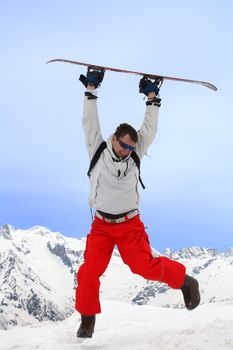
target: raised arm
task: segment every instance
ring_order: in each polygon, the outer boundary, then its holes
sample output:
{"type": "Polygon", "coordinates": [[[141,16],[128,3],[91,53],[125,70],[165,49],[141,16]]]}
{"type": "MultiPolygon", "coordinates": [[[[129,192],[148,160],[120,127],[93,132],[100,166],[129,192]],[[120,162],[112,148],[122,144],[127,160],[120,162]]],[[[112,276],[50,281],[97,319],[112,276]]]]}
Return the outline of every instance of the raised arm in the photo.
{"type": "Polygon", "coordinates": [[[147,77],[143,77],[140,81],[139,86],[139,92],[143,93],[147,96],[146,109],[145,116],[141,127],[138,133],[138,141],[136,149],[137,153],[140,159],[144,156],[155,137],[157,129],[158,119],[159,108],[161,104],[161,99],[157,97],[159,93],[159,89],[158,85],[161,83],[158,81],[153,82],[149,79],[147,77]]]}
{"type": "Polygon", "coordinates": [[[82,121],[85,137],[87,150],[89,155],[90,159],[92,158],[96,150],[100,144],[103,140],[101,132],[98,114],[97,106],[97,102],[96,89],[102,81],[104,76],[104,71],[91,70],[88,67],[87,76],[80,75],[80,80],[88,90],[85,92],[84,103],[83,117],[82,121]]]}

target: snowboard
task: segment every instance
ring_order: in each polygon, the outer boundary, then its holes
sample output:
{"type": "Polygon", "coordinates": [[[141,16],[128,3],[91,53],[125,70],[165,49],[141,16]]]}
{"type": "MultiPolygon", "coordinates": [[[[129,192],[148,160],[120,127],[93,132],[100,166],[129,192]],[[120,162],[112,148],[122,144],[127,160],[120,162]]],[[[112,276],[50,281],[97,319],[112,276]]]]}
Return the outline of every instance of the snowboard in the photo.
{"type": "Polygon", "coordinates": [[[129,74],[133,74],[141,76],[145,76],[151,79],[156,79],[161,81],[162,83],[164,80],[168,80],[182,82],[198,84],[206,87],[215,91],[217,91],[217,87],[214,85],[208,82],[198,80],[188,79],[177,77],[167,76],[163,75],[140,72],[122,69],[105,66],[104,66],[82,62],[70,60],[57,58],[58,59],[53,59],[46,62],[47,63],[60,62],[78,65],[89,67],[93,69],[106,70],[123,73],[129,74]]]}

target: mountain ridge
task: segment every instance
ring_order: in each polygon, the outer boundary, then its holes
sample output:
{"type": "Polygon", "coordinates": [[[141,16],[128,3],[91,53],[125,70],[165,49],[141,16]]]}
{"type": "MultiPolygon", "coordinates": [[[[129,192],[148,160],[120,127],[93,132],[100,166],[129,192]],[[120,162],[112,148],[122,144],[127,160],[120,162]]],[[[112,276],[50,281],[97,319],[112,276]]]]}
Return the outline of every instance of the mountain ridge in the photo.
{"type": "MultiPolygon", "coordinates": [[[[0,228],[0,328],[7,329],[14,325],[25,325],[49,320],[56,321],[63,320],[71,315],[74,311],[74,302],[76,283],[76,272],[83,260],[86,238],[72,238],[65,236],[58,232],[52,232],[47,227],[35,226],[25,230],[17,229],[7,224],[0,228]]],[[[202,303],[233,303],[233,287],[230,283],[233,270],[233,246],[221,253],[212,248],[196,247],[190,247],[174,251],[168,248],[162,254],[152,247],[153,256],[164,255],[174,260],[178,260],[187,266],[187,272],[198,279],[201,287],[202,303]]],[[[128,267],[124,265],[116,248],[109,265],[101,279],[101,299],[123,301],[138,305],[154,305],[163,307],[178,308],[184,308],[182,296],[179,291],[170,289],[166,284],[154,281],[148,281],[137,275],[132,274],[128,267]]]]}

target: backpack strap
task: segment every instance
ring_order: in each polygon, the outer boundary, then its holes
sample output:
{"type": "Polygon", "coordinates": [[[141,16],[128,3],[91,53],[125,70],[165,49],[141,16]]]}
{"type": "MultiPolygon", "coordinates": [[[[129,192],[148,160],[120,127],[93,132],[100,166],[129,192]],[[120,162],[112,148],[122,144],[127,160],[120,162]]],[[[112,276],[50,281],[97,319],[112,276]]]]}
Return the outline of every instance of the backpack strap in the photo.
{"type": "Polygon", "coordinates": [[[140,163],[141,163],[140,159],[137,154],[137,153],[133,151],[131,154],[131,156],[135,163],[139,171],[139,181],[143,189],[145,189],[145,186],[141,178],[140,173],[140,163]]]}
{"type": "Polygon", "coordinates": [[[99,146],[96,151],[90,163],[89,169],[88,170],[87,174],[90,178],[91,169],[92,170],[98,161],[101,155],[105,148],[107,148],[107,144],[106,141],[103,141],[99,146]]]}

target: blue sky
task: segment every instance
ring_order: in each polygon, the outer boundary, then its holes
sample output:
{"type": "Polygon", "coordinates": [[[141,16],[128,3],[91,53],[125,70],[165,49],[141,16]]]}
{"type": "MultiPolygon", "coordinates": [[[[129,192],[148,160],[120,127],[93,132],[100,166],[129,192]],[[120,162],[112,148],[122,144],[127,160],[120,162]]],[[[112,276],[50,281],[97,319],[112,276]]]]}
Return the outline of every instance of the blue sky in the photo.
{"type": "MultiPolygon", "coordinates": [[[[18,228],[27,228],[34,225],[41,225],[69,236],[80,237],[88,233],[91,220],[87,203],[88,191],[88,180],[86,176],[88,162],[81,122],[83,97],[83,87],[78,80],[79,74],[86,72],[85,68],[63,64],[44,65],[47,60],[58,57],[89,62],[127,69],[210,81],[218,86],[218,93],[197,85],[165,82],[161,90],[162,106],[160,112],[158,134],[142,164],[142,175],[147,189],[141,193],[141,215],[153,246],[162,251],[166,246],[175,249],[194,245],[214,247],[222,251],[233,245],[233,192],[232,188],[233,170],[232,154],[233,144],[232,92],[233,62],[232,42],[233,26],[232,22],[233,4],[228,0],[186,1],[102,1],[22,1],[10,0],[0,3],[0,110],[1,126],[0,149],[1,156],[0,175],[0,225],[8,223],[18,228]]],[[[139,129],[144,115],[145,105],[142,95],[138,93],[138,77],[107,72],[99,94],[98,104],[103,136],[108,137],[120,122],[127,121],[139,129]]]]}

